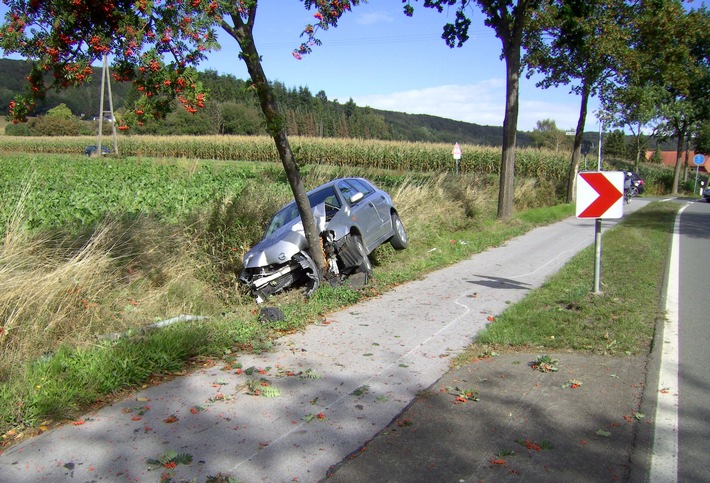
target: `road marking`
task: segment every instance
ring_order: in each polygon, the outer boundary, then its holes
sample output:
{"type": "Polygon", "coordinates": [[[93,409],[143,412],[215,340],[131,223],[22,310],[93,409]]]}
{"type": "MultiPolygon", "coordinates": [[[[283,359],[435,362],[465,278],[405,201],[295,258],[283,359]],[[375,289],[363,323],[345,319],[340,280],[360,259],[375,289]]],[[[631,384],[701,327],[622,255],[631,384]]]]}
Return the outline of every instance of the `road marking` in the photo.
{"type": "Polygon", "coordinates": [[[676,216],[672,240],[666,301],[666,319],[662,337],[663,343],[661,357],[659,383],[656,408],[654,420],[655,426],[649,481],[658,482],[676,482],[678,471],[678,448],[679,356],[679,294],[680,224],[681,214],[690,205],[685,205],[676,216]]]}

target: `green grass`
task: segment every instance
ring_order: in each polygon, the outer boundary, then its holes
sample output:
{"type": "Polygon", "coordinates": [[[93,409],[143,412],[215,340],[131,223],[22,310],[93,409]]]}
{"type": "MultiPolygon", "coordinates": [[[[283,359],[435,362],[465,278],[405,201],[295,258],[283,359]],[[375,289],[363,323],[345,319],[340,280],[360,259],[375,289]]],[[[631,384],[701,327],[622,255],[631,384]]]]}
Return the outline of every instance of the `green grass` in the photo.
{"type": "Polygon", "coordinates": [[[55,353],[41,358],[28,366],[21,384],[0,384],[0,421],[7,430],[8,421],[14,421],[14,426],[34,427],[47,420],[59,420],[75,418],[82,409],[106,396],[147,381],[153,375],[183,371],[186,362],[195,357],[220,357],[247,346],[251,349],[263,348],[268,338],[268,331],[262,323],[238,321],[233,316],[214,321],[187,322],[175,324],[141,337],[128,337],[110,341],[98,341],[90,346],[77,348],[63,346],[55,353]]]}
{"type": "Polygon", "coordinates": [[[661,301],[663,282],[675,215],[680,205],[673,203],[653,203],[643,209],[630,215],[614,228],[604,234],[601,267],[601,294],[593,294],[594,246],[590,247],[576,256],[559,272],[540,288],[532,291],[524,300],[510,307],[479,335],[474,346],[458,360],[459,364],[485,351],[516,350],[553,351],[571,350],[608,354],[643,354],[648,352],[657,319],[662,316],[661,301]]]}

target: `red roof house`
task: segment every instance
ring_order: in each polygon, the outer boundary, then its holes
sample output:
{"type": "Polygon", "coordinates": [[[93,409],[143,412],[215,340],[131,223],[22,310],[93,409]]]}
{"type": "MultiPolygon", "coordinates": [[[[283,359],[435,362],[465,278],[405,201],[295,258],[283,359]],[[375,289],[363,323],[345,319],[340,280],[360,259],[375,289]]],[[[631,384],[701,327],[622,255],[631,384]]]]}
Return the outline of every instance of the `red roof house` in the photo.
{"type": "MultiPolygon", "coordinates": [[[[660,151],[661,159],[663,164],[674,168],[676,164],[676,151],[660,151]]],[[[705,162],[701,165],[699,165],[700,172],[710,173],[710,156],[705,154],[705,162]]],[[[688,151],[687,156],[689,168],[695,169],[697,165],[693,162],[695,154],[695,151],[688,151]]],[[[654,151],[646,151],[646,160],[650,160],[654,153],[654,151]]],[[[682,161],[684,164],[686,157],[686,153],[682,152],[682,161]]]]}

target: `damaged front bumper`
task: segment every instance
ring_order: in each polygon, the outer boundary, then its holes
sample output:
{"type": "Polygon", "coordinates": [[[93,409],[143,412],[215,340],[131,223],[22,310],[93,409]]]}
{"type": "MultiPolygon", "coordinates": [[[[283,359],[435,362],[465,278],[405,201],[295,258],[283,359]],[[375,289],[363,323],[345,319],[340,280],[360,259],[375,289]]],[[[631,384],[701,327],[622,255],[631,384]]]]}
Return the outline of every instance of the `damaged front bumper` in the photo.
{"type": "MultiPolygon", "coordinates": [[[[300,286],[305,288],[306,295],[310,295],[318,288],[320,281],[316,264],[305,250],[301,250],[285,263],[275,264],[259,267],[245,268],[240,275],[240,281],[245,284],[258,303],[264,302],[268,297],[293,286],[300,286]]],[[[364,254],[352,243],[352,237],[347,235],[336,241],[332,232],[324,231],[321,235],[322,247],[326,262],[326,272],[323,277],[331,283],[340,282],[343,276],[352,274],[362,263],[364,254]]]]}
{"type": "Polygon", "coordinates": [[[243,269],[239,280],[246,285],[258,303],[264,302],[266,298],[294,285],[305,285],[307,294],[312,293],[318,286],[319,278],[316,264],[304,250],[295,254],[288,262],[278,265],[270,265],[263,267],[243,269]]]}

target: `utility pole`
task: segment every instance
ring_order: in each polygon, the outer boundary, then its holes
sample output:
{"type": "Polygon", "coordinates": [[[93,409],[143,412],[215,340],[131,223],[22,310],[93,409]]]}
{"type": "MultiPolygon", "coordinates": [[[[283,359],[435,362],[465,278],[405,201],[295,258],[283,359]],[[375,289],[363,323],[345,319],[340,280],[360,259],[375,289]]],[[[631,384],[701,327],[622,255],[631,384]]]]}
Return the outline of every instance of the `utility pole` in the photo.
{"type": "Polygon", "coordinates": [[[100,102],[100,112],[98,130],[97,148],[94,155],[102,156],[102,132],[104,116],[108,113],[112,128],[114,153],[118,155],[117,135],[116,130],[111,88],[110,76],[107,58],[107,54],[103,54],[103,59],[100,102]],[[104,102],[106,87],[108,88],[109,111],[104,111],[104,102]]]}

